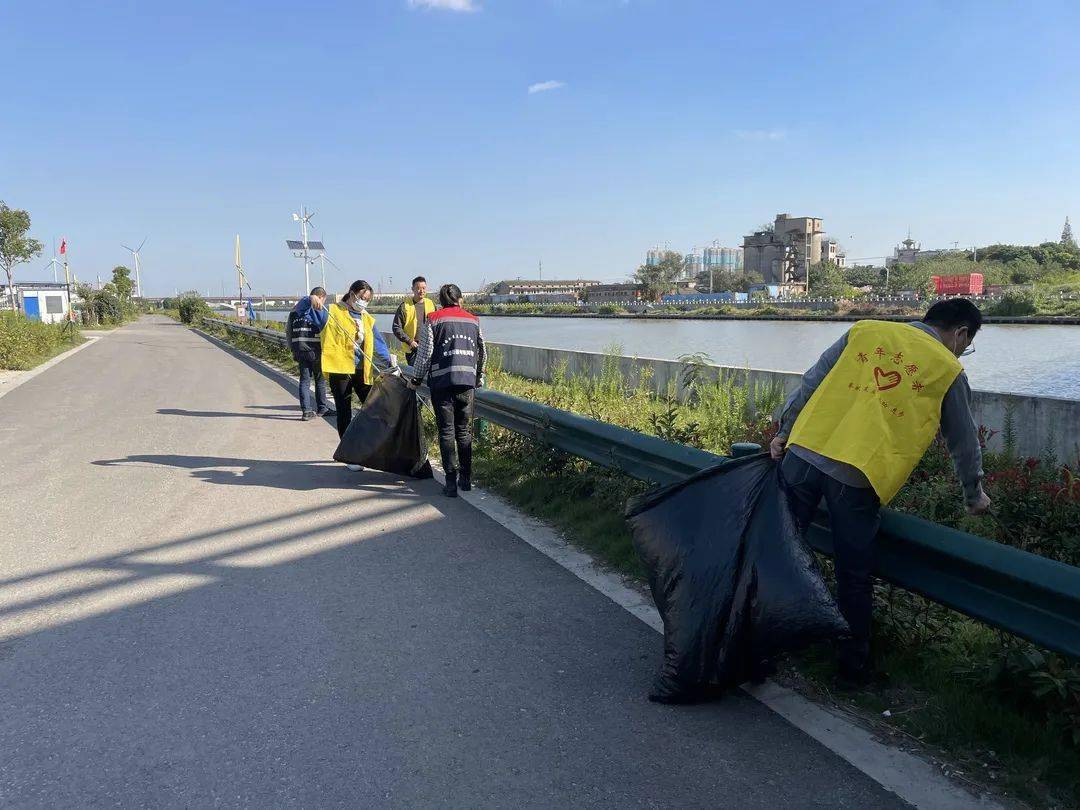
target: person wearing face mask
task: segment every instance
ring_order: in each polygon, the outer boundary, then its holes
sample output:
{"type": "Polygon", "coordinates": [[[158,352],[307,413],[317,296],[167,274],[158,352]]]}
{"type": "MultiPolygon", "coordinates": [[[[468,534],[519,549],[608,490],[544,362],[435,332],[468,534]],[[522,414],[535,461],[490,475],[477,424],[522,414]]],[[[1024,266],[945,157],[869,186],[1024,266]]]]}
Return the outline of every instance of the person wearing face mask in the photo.
{"type": "MultiPolygon", "coordinates": [[[[386,343],[375,324],[375,318],[365,310],[373,294],[372,287],[366,281],[358,280],[353,283],[341,301],[330,306],[327,320],[322,333],[321,368],[327,376],[336,409],[336,419],[339,436],[343,436],[352,419],[351,393],[355,392],[361,406],[365,400],[378,370],[390,368],[392,364],[386,343]]],[[[361,469],[356,465],[347,465],[352,469],[361,469]]]]}
{"type": "Polygon", "coordinates": [[[839,649],[839,676],[845,684],[864,684],[871,676],[869,651],[872,607],[872,573],[881,505],[888,503],[906,481],[940,429],[963,487],[966,509],[971,514],[984,514],[991,506],[982,487],[982,457],[978,433],[970,408],[971,388],[958,358],[974,352],[973,341],[982,323],[981,311],[970,301],[957,298],[932,304],[921,322],[901,323],[861,320],[824,353],[787,400],[780,414],[778,433],[769,446],[772,457],[779,461],[792,512],[801,532],[805,533],[823,498],[828,506],[835,556],[838,606],[851,628],[851,638],[839,649]]]}

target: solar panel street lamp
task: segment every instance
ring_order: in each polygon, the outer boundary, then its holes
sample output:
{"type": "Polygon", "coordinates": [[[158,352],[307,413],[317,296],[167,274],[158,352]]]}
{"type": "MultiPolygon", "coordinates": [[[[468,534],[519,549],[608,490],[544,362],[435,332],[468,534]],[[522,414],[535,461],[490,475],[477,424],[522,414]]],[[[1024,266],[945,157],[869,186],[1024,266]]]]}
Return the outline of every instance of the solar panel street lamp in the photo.
{"type": "Polygon", "coordinates": [[[323,251],[324,247],[322,241],[308,241],[308,225],[316,212],[307,212],[306,207],[302,205],[300,212],[292,213],[293,221],[300,223],[301,233],[301,240],[286,240],[287,247],[294,251],[294,256],[304,259],[305,283],[304,293],[309,293],[311,288],[310,277],[310,266],[313,261],[308,252],[312,250],[323,251]]]}

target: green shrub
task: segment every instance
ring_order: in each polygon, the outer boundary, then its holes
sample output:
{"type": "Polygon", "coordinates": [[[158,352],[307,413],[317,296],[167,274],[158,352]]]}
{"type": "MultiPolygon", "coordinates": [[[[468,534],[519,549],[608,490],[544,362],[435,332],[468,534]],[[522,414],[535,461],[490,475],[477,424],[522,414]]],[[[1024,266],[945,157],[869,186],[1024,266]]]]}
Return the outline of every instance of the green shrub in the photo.
{"type": "Polygon", "coordinates": [[[31,320],[20,314],[12,313],[0,313],[0,369],[15,370],[23,370],[32,368],[63,350],[83,341],[78,329],[71,325],[66,328],[63,324],[47,324],[40,321],[31,320]]]}
{"type": "Polygon", "coordinates": [[[83,324],[87,326],[117,326],[134,317],[136,312],[130,301],[123,301],[108,285],[102,289],[94,289],[88,286],[79,286],[78,293],[81,301],[77,306],[81,314],[83,324]]]}
{"type": "Polygon", "coordinates": [[[1018,316],[1033,315],[1037,313],[1039,309],[1038,303],[1034,294],[1027,291],[1009,291],[1000,300],[990,305],[986,309],[985,314],[996,316],[1018,316]]]}
{"type": "Polygon", "coordinates": [[[610,315],[626,313],[626,311],[622,306],[612,303],[606,303],[600,305],[597,310],[599,314],[610,315]]]}
{"type": "Polygon", "coordinates": [[[178,300],[177,305],[181,321],[188,324],[194,323],[203,317],[207,317],[212,314],[210,308],[201,297],[193,296],[186,296],[178,300]]]}

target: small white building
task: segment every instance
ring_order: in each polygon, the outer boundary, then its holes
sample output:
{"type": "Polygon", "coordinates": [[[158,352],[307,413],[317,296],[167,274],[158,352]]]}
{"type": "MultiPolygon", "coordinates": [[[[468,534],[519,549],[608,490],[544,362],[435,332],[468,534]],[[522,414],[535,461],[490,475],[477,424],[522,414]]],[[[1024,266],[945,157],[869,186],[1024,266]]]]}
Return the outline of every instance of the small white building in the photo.
{"type": "Polygon", "coordinates": [[[61,323],[70,309],[67,289],[63,283],[41,282],[17,282],[15,285],[20,309],[27,318],[48,323],[61,323]]]}

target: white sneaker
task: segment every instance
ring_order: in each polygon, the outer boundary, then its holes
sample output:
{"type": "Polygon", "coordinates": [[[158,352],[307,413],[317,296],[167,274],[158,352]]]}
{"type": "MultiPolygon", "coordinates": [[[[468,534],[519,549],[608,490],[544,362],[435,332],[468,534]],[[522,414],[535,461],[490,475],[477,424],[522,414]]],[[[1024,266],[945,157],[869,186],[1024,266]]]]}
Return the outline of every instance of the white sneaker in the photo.
{"type": "Polygon", "coordinates": [[[358,472],[364,469],[361,465],[353,464],[346,464],[347,469],[354,472],[358,472]]]}

